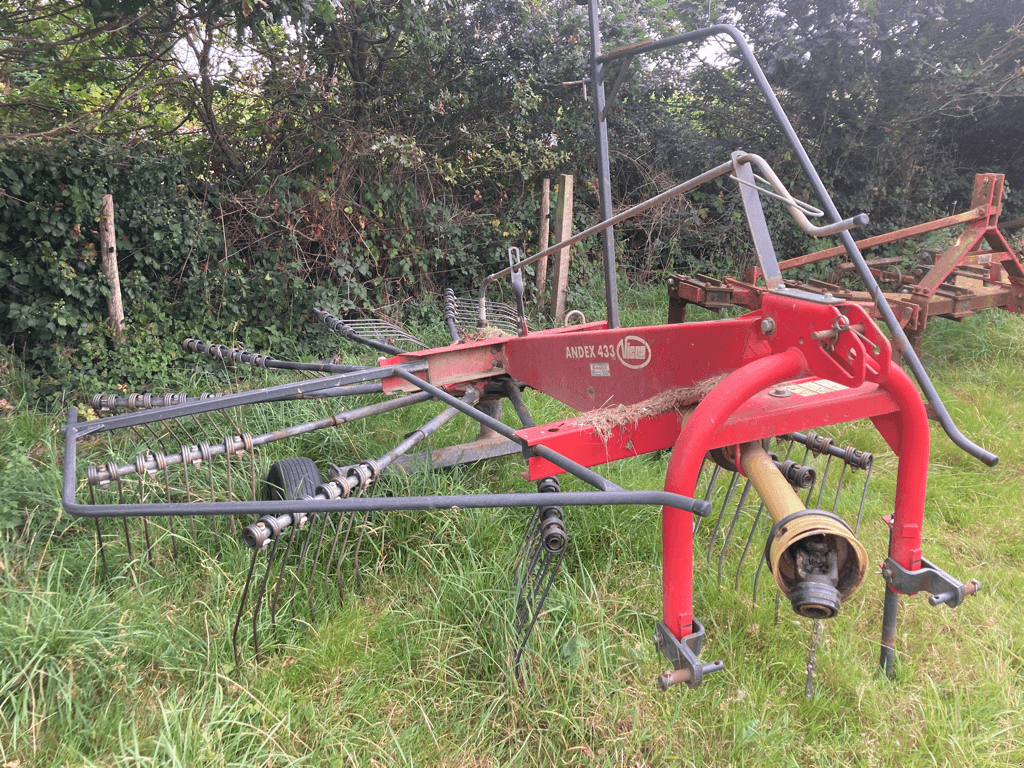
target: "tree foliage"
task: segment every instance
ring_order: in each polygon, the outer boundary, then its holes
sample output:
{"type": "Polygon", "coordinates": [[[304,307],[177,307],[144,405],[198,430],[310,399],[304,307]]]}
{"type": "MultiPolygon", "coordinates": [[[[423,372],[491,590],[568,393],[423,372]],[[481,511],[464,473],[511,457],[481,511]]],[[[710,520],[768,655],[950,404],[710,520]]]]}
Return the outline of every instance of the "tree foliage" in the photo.
{"type": "MultiPolygon", "coordinates": [[[[63,355],[113,360],[89,335],[103,324],[103,289],[89,257],[99,194],[115,192],[123,273],[130,290],[129,318],[179,327],[228,326],[254,346],[298,338],[304,313],[315,299],[342,310],[389,305],[423,306],[415,299],[449,284],[464,293],[502,261],[505,247],[535,242],[538,179],[563,173],[575,174],[580,227],[594,223],[597,207],[590,103],[585,97],[589,50],[586,11],[571,0],[493,0],[469,4],[446,0],[0,0],[0,263],[1,339],[41,361],[63,355]]],[[[1012,192],[1024,189],[1023,125],[1020,120],[1023,0],[995,3],[964,0],[737,0],[728,7],[678,0],[613,0],[601,3],[605,48],[702,27],[707,21],[735,21],[751,36],[760,59],[843,210],[866,210],[884,228],[947,213],[978,171],[1006,172],[1012,192]]],[[[613,194],[625,206],[722,161],[737,146],[759,151],[795,179],[794,170],[746,76],[728,55],[698,50],[665,52],[633,64],[610,110],[613,194]]],[[[670,268],[704,272],[726,257],[741,259],[739,212],[713,187],[665,206],[618,230],[622,261],[646,275],[670,268]]]]}
{"type": "MultiPolygon", "coordinates": [[[[1024,192],[1024,167],[1019,149],[1024,132],[1020,124],[1007,135],[1008,116],[1020,113],[1024,91],[1024,1],[978,2],[967,0],[774,0],[768,3],[739,0],[734,4],[735,21],[751,39],[770,82],[781,94],[799,134],[804,137],[835,194],[849,207],[869,212],[880,227],[893,228],[946,211],[966,194],[976,171],[1007,172],[1010,188],[1024,192]],[[978,135],[989,135],[988,151],[979,151],[978,135]]],[[[743,79],[723,69],[703,73],[697,82],[705,94],[713,97],[703,120],[717,131],[757,137],[767,153],[779,146],[777,137],[759,130],[760,116],[742,85],[743,79]]]]}

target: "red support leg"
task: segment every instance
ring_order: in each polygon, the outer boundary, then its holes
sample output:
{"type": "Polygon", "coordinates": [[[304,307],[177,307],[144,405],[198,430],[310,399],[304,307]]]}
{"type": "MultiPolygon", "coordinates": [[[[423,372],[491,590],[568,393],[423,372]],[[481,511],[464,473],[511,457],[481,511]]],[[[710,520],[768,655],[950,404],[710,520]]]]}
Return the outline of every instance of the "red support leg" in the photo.
{"type": "MultiPolygon", "coordinates": [[[[782,354],[766,357],[748,364],[728,376],[696,407],[677,440],[670,458],[666,477],[665,490],[689,496],[694,494],[702,460],[710,445],[710,441],[732,413],[756,393],[774,384],[798,377],[807,369],[804,357],[798,350],[792,349],[782,354]]],[[[693,611],[692,602],[693,562],[693,518],[690,513],[671,507],[662,507],[663,565],[663,622],[679,640],[692,632],[693,611]]]]}

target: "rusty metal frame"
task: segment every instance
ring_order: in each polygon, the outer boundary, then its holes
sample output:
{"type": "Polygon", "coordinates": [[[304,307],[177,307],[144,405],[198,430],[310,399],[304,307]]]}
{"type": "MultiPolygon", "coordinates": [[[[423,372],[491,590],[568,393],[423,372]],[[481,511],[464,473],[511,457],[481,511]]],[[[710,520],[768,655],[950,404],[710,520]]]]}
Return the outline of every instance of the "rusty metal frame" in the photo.
{"type": "MultiPolygon", "coordinates": [[[[998,308],[1024,315],[1024,267],[999,228],[1004,179],[1003,174],[978,174],[975,178],[970,211],[856,241],[861,250],[900,241],[959,225],[965,228],[945,251],[935,254],[933,264],[920,263],[913,274],[902,274],[895,268],[896,258],[867,260],[872,275],[883,283],[896,283],[895,290],[882,292],[916,353],[920,351],[921,339],[931,317],[961,320],[983,309],[998,308]]],[[[733,306],[756,310],[770,287],[759,282],[765,277],[759,266],[745,272],[744,278],[676,275],[668,279],[669,306],[668,323],[684,322],[688,304],[715,310],[733,306]]],[[[875,319],[882,319],[876,301],[868,290],[851,290],[834,282],[842,275],[855,270],[853,262],[837,264],[829,280],[784,281],[787,286],[829,295],[862,305],[875,319]]],[[[843,245],[780,261],[778,267],[783,272],[820,263],[848,253],[843,245]]]]}

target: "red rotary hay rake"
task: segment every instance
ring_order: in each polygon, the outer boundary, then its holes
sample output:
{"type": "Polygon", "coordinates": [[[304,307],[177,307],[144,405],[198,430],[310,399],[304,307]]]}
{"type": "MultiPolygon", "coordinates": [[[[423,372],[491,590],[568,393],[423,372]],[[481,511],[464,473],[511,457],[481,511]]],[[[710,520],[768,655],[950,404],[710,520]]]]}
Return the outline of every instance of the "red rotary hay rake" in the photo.
{"type": "Polygon", "coordinates": [[[927,592],[933,605],[956,606],[979,585],[959,583],[923,557],[922,534],[929,455],[928,420],[918,385],[949,437],[964,450],[990,466],[998,460],[956,429],[848,231],[867,218],[841,219],[742,36],[725,26],[601,53],[596,1],[590,0],[592,77],[603,222],[526,260],[512,248],[510,267],[485,279],[474,307],[477,329],[489,329],[498,307],[484,300],[488,284],[510,276],[520,309],[511,313],[512,334],[478,333],[459,339],[456,300],[446,300],[446,319],[454,343],[441,348],[406,351],[318,310],[316,317],[330,329],[385,354],[374,367],[295,363],[187,339],[185,350],[265,368],[294,370],[308,378],[267,388],[214,396],[96,396],[95,409],[122,413],[82,423],[72,409],[67,422],[63,504],[74,515],[94,518],[100,548],[112,538],[99,521],[119,517],[131,558],[131,531],[140,529],[151,554],[150,519],[163,517],[173,545],[208,519],[208,526],[239,535],[253,553],[235,624],[236,654],[243,621],[251,622],[252,646],[259,655],[261,634],[286,612],[312,608],[316,585],[341,598],[344,576],[359,571],[360,550],[369,525],[389,511],[517,507],[531,509],[514,568],[518,646],[509,659],[516,668],[570,542],[563,508],[578,505],[646,505],[661,506],[663,603],[654,643],[672,667],[659,678],[663,688],[681,682],[693,687],[723,665],[699,660],[704,631],[694,612],[695,535],[700,519],[711,515],[705,560],[722,580],[726,565],[756,564],[755,593],[765,568],[797,614],[819,621],[831,618],[865,580],[871,558],[856,537],[871,475],[872,455],[834,442],[813,431],[828,425],[868,418],[899,459],[894,504],[886,518],[891,534],[881,573],[885,581],[881,665],[892,669],[899,596],[927,592]],[[717,167],[613,217],[610,205],[604,81],[612,65],[669,45],[700,41],[717,33],[734,39],[831,223],[816,228],[806,216],[815,209],[794,199],[763,158],[740,151],[717,167]],[[612,226],[631,216],[725,174],[736,180],[766,286],[756,311],[734,319],[634,328],[619,327],[612,226]],[[530,331],[522,307],[522,266],[598,232],[603,233],[607,319],[569,327],[530,331]],[[873,301],[871,307],[783,282],[761,206],[762,195],[778,198],[800,226],[811,235],[837,235],[873,301]],[[265,459],[266,446],[282,441],[308,442],[347,424],[426,402],[439,401],[445,408],[381,455],[329,467],[326,480],[310,458],[265,459]],[[536,492],[376,497],[371,494],[384,472],[425,462],[436,467],[521,452],[536,492]],[[595,465],[670,448],[663,489],[626,490],[591,469],[595,465]],[[480,425],[476,441],[412,456],[413,448],[461,414],[480,425]],[[575,419],[536,426],[520,395],[529,386],[581,412],[575,419]],[[323,418],[288,423],[288,403],[301,399],[325,404],[323,418]],[[557,477],[568,472],[593,488],[587,491],[562,491],[557,477]],[[341,410],[336,401],[367,394],[389,396],[341,410]],[[523,425],[517,430],[499,420],[506,399],[523,425]],[[894,343],[918,383],[892,361],[894,343]],[[111,451],[107,461],[95,462],[100,434],[111,451]],[[875,325],[873,313],[890,327],[893,343],[875,325]],[[845,488],[854,477],[864,488],[845,488]]]}

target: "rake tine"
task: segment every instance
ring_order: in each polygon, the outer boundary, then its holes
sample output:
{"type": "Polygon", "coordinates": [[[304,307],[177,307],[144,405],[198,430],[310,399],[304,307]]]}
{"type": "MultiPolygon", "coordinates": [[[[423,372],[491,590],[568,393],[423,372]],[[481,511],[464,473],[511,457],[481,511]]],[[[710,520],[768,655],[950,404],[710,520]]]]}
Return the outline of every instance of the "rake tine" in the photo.
{"type": "MultiPolygon", "coordinates": [[[[148,518],[143,517],[143,522],[144,538],[146,546],[146,555],[151,566],[153,563],[153,550],[149,531],[148,518]]],[[[142,470],[137,470],[138,484],[138,494],[140,502],[144,500],[144,480],[143,482],[144,469],[142,470]]]]}
{"type": "MultiPolygon", "coordinates": [[[[100,518],[94,518],[96,531],[97,544],[102,565],[102,577],[105,581],[108,576],[108,569],[103,538],[100,523],[100,518]]],[[[91,482],[88,486],[90,498],[90,503],[96,505],[94,486],[91,482]]]]}
{"type": "MultiPolygon", "coordinates": [[[[170,482],[167,465],[163,451],[157,451],[154,455],[154,459],[158,469],[163,472],[165,496],[165,502],[171,503],[170,482]]],[[[172,559],[176,560],[178,556],[178,552],[177,537],[175,533],[174,526],[175,515],[168,515],[168,529],[171,539],[172,555],[172,559]]]]}
{"type": "MultiPolygon", "coordinates": [[[[226,435],[214,419],[212,413],[207,412],[205,416],[210,423],[213,431],[221,440],[217,441],[224,446],[224,454],[226,472],[227,492],[228,499],[232,499],[232,484],[231,457],[234,452],[233,440],[226,435]]],[[[215,495],[215,490],[213,480],[213,468],[211,459],[208,466],[211,484],[211,501],[215,495]]],[[[236,527],[233,515],[229,515],[229,531],[233,537],[236,532],[236,527]]]]}
{"type": "MultiPolygon", "coordinates": [[[[744,561],[748,553],[759,522],[766,506],[762,500],[757,510],[747,539],[737,567],[735,581],[735,588],[739,588],[740,575],[744,561]]],[[[757,575],[754,584],[754,601],[756,604],[757,575]]],[[[759,576],[760,572],[760,565],[756,574],[759,576]]]]}
{"type": "Polygon", "coordinates": [[[276,631],[276,611],[282,583],[287,568],[289,556],[292,550],[293,544],[300,526],[301,525],[292,525],[287,543],[284,550],[270,603],[271,626],[276,631]]]}
{"type": "Polygon", "coordinates": [[[252,552],[252,556],[243,589],[239,599],[239,605],[232,633],[232,646],[236,669],[240,666],[240,658],[238,646],[238,633],[246,604],[249,590],[257,559],[260,550],[254,549],[252,552]]]}
{"type": "Polygon", "coordinates": [[[818,495],[815,504],[815,508],[820,508],[821,501],[830,469],[830,466],[832,462],[832,456],[828,456],[818,491],[818,495]]]}
{"type": "Polygon", "coordinates": [[[835,514],[838,508],[840,495],[848,466],[844,461],[841,471],[839,479],[837,483],[837,487],[831,512],[835,514]]]}
{"type": "MultiPolygon", "coordinates": [[[[359,563],[359,558],[362,541],[367,527],[370,512],[368,509],[364,515],[359,527],[359,535],[354,549],[353,558],[353,570],[357,588],[361,587],[361,575],[359,563]]],[[[339,554],[337,569],[338,577],[340,581],[341,555],[339,554]]]]}
{"type": "MultiPolygon", "coordinates": [[[[740,575],[743,564],[751,546],[758,524],[765,509],[765,505],[762,499],[757,510],[738,565],[736,571],[735,586],[738,590],[739,585],[740,575]]],[[[784,462],[788,460],[793,448],[794,442],[790,439],[787,443],[787,449],[785,455],[782,460],[784,462]]],[[[756,604],[756,599],[757,577],[755,577],[754,594],[754,601],[756,604]]],[[[758,571],[758,578],[760,573],[760,565],[758,571]]]]}
{"type": "MultiPolygon", "coordinates": [[[[113,470],[112,474],[117,485],[119,504],[123,505],[125,502],[123,488],[120,477],[117,473],[116,468],[116,463],[110,462],[108,465],[108,471],[113,470]]],[[[129,562],[134,562],[134,556],[131,543],[127,517],[122,518],[124,537],[125,535],[126,546],[129,562]]]]}
{"type": "MultiPolygon", "coordinates": [[[[299,557],[299,561],[289,597],[289,602],[291,606],[291,617],[294,621],[296,611],[294,598],[296,594],[298,585],[301,581],[305,564],[309,551],[309,545],[316,523],[316,519],[312,518],[307,521],[308,527],[299,557]]],[[[307,597],[311,590],[312,584],[312,576],[315,572],[316,565],[326,528],[328,515],[324,514],[320,517],[324,520],[320,526],[320,534],[317,541],[314,560],[310,573],[307,590],[307,597]]],[[[312,609],[310,615],[312,619],[312,609]]]]}
{"type": "Polygon", "coordinates": [[[102,576],[105,581],[108,576],[108,568],[100,522],[99,518],[94,518],[98,548],[102,565],[102,576]]]}
{"type": "Polygon", "coordinates": [[[766,562],[766,559],[763,552],[758,562],[758,566],[755,574],[752,597],[752,604],[756,606],[759,581],[764,566],[766,562]]]}
{"type": "Polygon", "coordinates": [[[515,627],[517,632],[521,630],[530,612],[529,605],[532,600],[537,581],[537,564],[542,561],[543,553],[540,547],[535,547],[531,551],[528,567],[522,572],[521,592],[524,592],[525,598],[521,602],[518,608],[515,627]]]}
{"type": "MultiPolygon", "coordinates": [[[[517,586],[517,603],[514,630],[521,637],[513,657],[513,669],[518,681],[522,683],[520,664],[523,653],[535,626],[564,556],[568,541],[564,526],[564,517],[562,509],[556,506],[538,506],[528,520],[514,568],[514,582],[517,586]]],[[[538,481],[538,492],[558,492],[559,486],[557,478],[549,477],[538,481]]]]}
{"type": "Polygon", "coordinates": [[[725,498],[722,503],[717,521],[708,545],[706,557],[706,564],[710,565],[711,553],[720,530],[726,507],[728,506],[737,485],[740,476],[738,472],[733,472],[729,486],[727,490],[725,498]]]}
{"type": "MultiPolygon", "coordinates": [[[[329,555],[325,564],[324,591],[330,597],[330,573],[342,527],[347,522],[345,529],[345,534],[341,544],[341,548],[338,552],[338,560],[336,578],[336,584],[339,597],[339,606],[343,606],[344,599],[340,571],[340,562],[352,529],[355,517],[354,513],[350,512],[339,517],[329,555]]],[[[310,611],[312,611],[311,592],[308,592],[307,597],[309,601],[310,611]]]]}
{"type": "MultiPolygon", "coordinates": [[[[181,465],[184,480],[186,496],[186,501],[191,503],[192,497],[188,473],[188,461],[183,461],[181,465]]],[[[195,539],[195,529],[194,516],[189,516],[189,529],[191,538],[195,539]]],[[[183,456],[188,454],[184,453],[187,449],[184,443],[180,447],[183,456]]]]}
{"type": "Polygon", "coordinates": [[[866,471],[864,485],[856,522],[854,529],[854,535],[857,536],[861,522],[867,494],[868,488],[871,478],[873,463],[869,463],[866,471]]]}
{"type": "Polygon", "coordinates": [[[252,631],[254,650],[254,656],[258,662],[260,655],[258,637],[258,620],[263,601],[275,558],[277,546],[279,539],[275,538],[268,553],[266,569],[262,578],[259,590],[254,600],[252,616],[252,631]]]}
{"type": "Polygon", "coordinates": [[[348,340],[363,344],[381,352],[392,355],[404,354],[405,351],[395,346],[357,334],[355,330],[339,319],[335,318],[328,313],[318,308],[314,307],[313,311],[315,318],[324,324],[331,330],[348,340]]]}
{"type": "Polygon", "coordinates": [[[519,664],[526,646],[538,619],[561,562],[564,552],[557,555],[545,555],[542,561],[542,566],[530,589],[530,597],[535,598],[539,595],[539,599],[536,599],[537,610],[527,613],[528,617],[531,613],[529,624],[522,630],[523,621],[517,620],[517,632],[521,632],[521,639],[513,658],[513,668],[517,677],[521,681],[519,664]]]}
{"type": "Polygon", "coordinates": [[[536,522],[537,514],[536,509],[532,509],[530,512],[513,565],[513,573],[514,583],[518,585],[521,581],[523,574],[528,571],[523,571],[523,566],[527,560],[528,552],[532,558],[533,548],[533,542],[538,538],[539,532],[539,526],[535,524],[530,524],[536,522]]]}
{"type": "Polygon", "coordinates": [[[148,518],[143,517],[143,522],[144,538],[146,545],[146,550],[147,558],[151,566],[153,563],[153,553],[148,523],[148,518]]]}
{"type": "MultiPolygon", "coordinates": [[[[712,473],[708,481],[703,500],[709,501],[714,490],[721,467],[715,462],[712,473]]],[[[698,473],[698,479],[704,470],[708,460],[706,454],[702,462],[701,467],[698,473]]],[[[694,518],[694,533],[696,533],[700,522],[703,518],[696,516],[694,518]]]]}
{"type": "Polygon", "coordinates": [[[541,567],[530,585],[528,594],[531,599],[536,599],[537,609],[531,612],[525,605],[525,614],[517,615],[516,631],[521,634],[521,639],[514,656],[513,667],[518,672],[519,664],[527,643],[537,622],[562,558],[562,554],[554,555],[546,554],[541,560],[541,567]],[[529,622],[526,626],[526,617],[529,617],[529,622]]]}
{"type": "MultiPolygon", "coordinates": [[[[215,488],[212,463],[211,459],[212,457],[209,444],[205,441],[200,441],[197,445],[201,455],[201,461],[206,464],[210,490],[210,496],[211,502],[215,497],[215,488]]],[[[214,534],[219,534],[218,515],[212,515],[211,521],[214,534]]]]}
{"type": "Polygon", "coordinates": [[[727,547],[732,535],[733,530],[749,495],[752,485],[748,479],[743,489],[742,493],[723,541],[718,561],[717,576],[717,580],[719,584],[721,583],[724,558],[727,547]]]}

